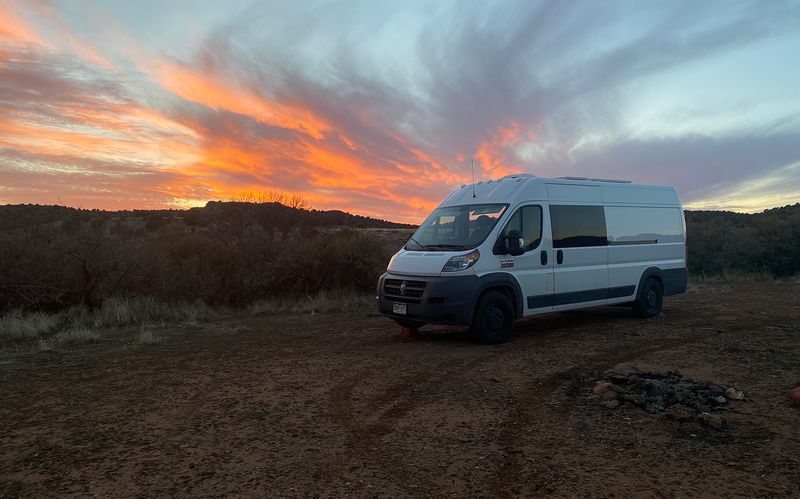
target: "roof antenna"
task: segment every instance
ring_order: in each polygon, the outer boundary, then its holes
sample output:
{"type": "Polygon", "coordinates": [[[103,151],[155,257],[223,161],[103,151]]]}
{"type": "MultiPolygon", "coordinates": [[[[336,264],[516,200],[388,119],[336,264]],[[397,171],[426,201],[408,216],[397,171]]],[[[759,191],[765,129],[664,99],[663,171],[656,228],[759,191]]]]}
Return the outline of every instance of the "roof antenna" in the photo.
{"type": "Polygon", "coordinates": [[[474,159],[473,157],[471,161],[472,167],[472,180],[473,194],[473,198],[476,198],[475,187],[475,176],[474,163],[474,159]]]}

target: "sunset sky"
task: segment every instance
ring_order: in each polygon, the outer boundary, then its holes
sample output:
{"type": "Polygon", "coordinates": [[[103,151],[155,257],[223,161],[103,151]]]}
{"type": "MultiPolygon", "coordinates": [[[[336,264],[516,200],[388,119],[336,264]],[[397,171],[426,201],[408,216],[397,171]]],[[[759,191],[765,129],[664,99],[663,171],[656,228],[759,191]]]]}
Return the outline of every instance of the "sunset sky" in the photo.
{"type": "Polygon", "coordinates": [[[751,212],[800,201],[800,2],[774,0],[753,2],[557,1],[286,1],[282,2],[188,1],[0,1],[0,203],[34,203],[110,209],[196,206],[243,191],[280,191],[300,194],[317,209],[339,209],[392,220],[417,222],[455,186],[470,181],[470,160],[474,157],[479,180],[522,171],[541,176],[591,176],[676,185],[687,207],[751,212]]]}

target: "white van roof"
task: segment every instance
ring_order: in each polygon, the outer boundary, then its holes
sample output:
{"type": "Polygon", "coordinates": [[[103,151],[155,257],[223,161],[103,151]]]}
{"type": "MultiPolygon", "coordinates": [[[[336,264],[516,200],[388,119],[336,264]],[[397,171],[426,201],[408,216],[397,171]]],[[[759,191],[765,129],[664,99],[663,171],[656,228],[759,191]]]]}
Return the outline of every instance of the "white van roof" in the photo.
{"type": "Polygon", "coordinates": [[[465,184],[455,189],[439,206],[451,206],[481,203],[507,203],[514,206],[522,202],[540,200],[560,203],[656,206],[681,206],[676,188],[671,186],[636,184],[626,180],[619,180],[578,177],[544,178],[525,173],[520,173],[505,176],[499,179],[478,182],[474,184],[465,184]]]}

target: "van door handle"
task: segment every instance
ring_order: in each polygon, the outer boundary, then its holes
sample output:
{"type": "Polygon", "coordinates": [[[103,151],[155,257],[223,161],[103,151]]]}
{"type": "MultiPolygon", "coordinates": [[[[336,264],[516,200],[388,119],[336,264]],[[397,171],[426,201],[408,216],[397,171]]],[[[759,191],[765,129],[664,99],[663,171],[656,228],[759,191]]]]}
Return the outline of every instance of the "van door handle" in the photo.
{"type": "Polygon", "coordinates": [[[556,259],[558,264],[562,264],[563,262],[563,251],[561,250],[557,250],[557,252],[556,259]]]}
{"type": "Polygon", "coordinates": [[[540,254],[540,260],[542,265],[546,265],[548,260],[548,255],[546,250],[542,250],[540,254]]]}

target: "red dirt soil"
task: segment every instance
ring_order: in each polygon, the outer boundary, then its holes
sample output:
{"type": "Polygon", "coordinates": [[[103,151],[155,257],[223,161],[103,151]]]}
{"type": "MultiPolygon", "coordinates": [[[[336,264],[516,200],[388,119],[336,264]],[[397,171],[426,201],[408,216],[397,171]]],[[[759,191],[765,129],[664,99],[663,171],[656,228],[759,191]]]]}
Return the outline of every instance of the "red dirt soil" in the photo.
{"type": "Polygon", "coordinates": [[[0,496],[176,496],[240,495],[257,496],[560,496],[675,497],[800,495],[800,409],[792,405],[787,394],[800,380],[800,285],[793,283],[708,283],[666,300],[663,317],[645,321],[633,318],[629,309],[612,307],[557,314],[519,321],[512,342],[495,347],[473,343],[460,328],[429,328],[418,337],[401,336],[397,325],[373,313],[255,318],[224,321],[172,336],[156,345],[129,345],[84,356],[66,366],[26,368],[16,365],[5,368],[0,377],[0,496]],[[625,361],[655,371],[679,370],[685,375],[743,390],[747,398],[720,413],[726,422],[722,431],[650,415],[632,406],[612,411],[589,403],[588,396],[599,372],[625,361]]]}

